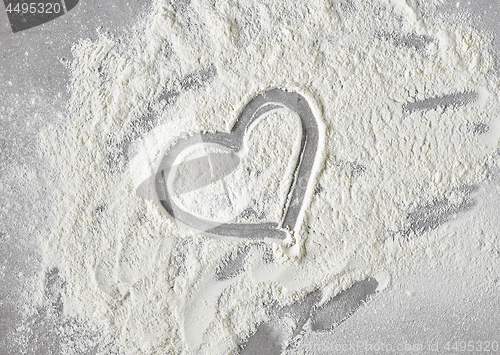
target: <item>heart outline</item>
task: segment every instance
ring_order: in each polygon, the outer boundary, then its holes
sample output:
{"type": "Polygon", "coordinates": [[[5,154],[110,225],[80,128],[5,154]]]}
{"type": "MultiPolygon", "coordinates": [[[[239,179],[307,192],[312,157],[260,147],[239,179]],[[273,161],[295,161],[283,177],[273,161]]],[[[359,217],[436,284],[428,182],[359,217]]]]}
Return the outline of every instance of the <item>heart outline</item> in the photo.
{"type": "Polygon", "coordinates": [[[259,94],[250,100],[240,113],[230,132],[203,132],[179,139],[166,151],[155,176],[155,188],[159,201],[168,214],[178,221],[197,230],[220,237],[231,237],[251,239],[285,239],[296,227],[298,218],[302,210],[309,182],[318,153],[319,135],[319,124],[307,100],[300,94],[276,88],[259,94]],[[203,143],[211,143],[231,149],[235,152],[240,151],[243,147],[246,134],[251,125],[264,114],[272,110],[286,108],[296,113],[300,118],[302,129],[302,134],[299,154],[293,171],[293,181],[288,190],[286,203],[283,207],[284,211],[282,219],[279,223],[272,222],[258,223],[224,223],[212,221],[197,217],[177,205],[171,196],[168,181],[169,175],[176,159],[183,151],[189,147],[200,143],[200,138],[203,143]]]}

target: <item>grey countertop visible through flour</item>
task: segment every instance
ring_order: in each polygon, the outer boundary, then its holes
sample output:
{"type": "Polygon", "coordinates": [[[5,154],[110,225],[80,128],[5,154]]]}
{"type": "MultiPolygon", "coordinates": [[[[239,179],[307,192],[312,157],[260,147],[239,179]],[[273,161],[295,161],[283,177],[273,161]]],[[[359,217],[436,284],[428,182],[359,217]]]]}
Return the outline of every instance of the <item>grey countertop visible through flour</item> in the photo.
{"type": "MultiPolygon", "coordinates": [[[[50,207],[46,203],[47,190],[25,191],[8,174],[11,168],[23,171],[25,166],[37,167],[36,174],[27,174],[26,179],[44,181],[51,173],[38,156],[38,132],[48,124],[65,120],[69,73],[61,59],[71,58],[71,45],[82,38],[95,38],[97,26],[116,34],[124,27],[135,22],[139,13],[147,8],[149,2],[140,0],[120,1],[81,0],[75,7],[60,17],[34,28],[12,33],[4,6],[0,3],[0,96],[0,126],[0,354],[58,354],[70,349],[76,354],[119,354],[112,339],[106,339],[83,323],[64,315],[61,291],[64,283],[55,270],[46,277],[48,304],[40,307],[28,318],[23,316],[24,300],[39,287],[37,283],[42,257],[36,234],[49,228],[46,222],[50,207]]],[[[439,353],[456,353],[453,349],[444,347],[447,342],[483,342],[500,341],[500,295],[484,295],[463,283],[460,272],[423,264],[419,273],[408,277],[398,288],[391,288],[374,294],[377,284],[372,278],[362,281],[335,298],[330,308],[312,309],[320,296],[314,292],[288,309],[275,309],[273,314],[278,318],[288,311],[298,314],[301,321],[313,320],[312,330],[305,333],[299,342],[287,350],[285,354],[328,354],[336,352],[351,354],[392,353],[432,353],[437,348],[439,353]]],[[[500,54],[500,6],[497,0],[447,1],[438,10],[455,15],[462,14],[477,27],[494,35],[493,49],[500,54]]],[[[474,202],[470,201],[451,211],[443,200],[422,208],[409,217],[412,228],[420,230],[431,229],[447,220],[450,214],[466,213],[474,202]]],[[[281,346],[286,340],[272,321],[262,325],[241,350],[241,354],[281,354],[281,346]]],[[[500,174],[481,193],[483,215],[494,215],[500,208],[500,174]]],[[[458,105],[468,101],[473,93],[436,99],[442,105],[458,105]]],[[[229,269],[220,271],[218,277],[222,278],[238,269],[241,258],[236,257],[229,269]]],[[[439,104],[435,102],[418,102],[406,107],[407,111],[439,104]]]]}

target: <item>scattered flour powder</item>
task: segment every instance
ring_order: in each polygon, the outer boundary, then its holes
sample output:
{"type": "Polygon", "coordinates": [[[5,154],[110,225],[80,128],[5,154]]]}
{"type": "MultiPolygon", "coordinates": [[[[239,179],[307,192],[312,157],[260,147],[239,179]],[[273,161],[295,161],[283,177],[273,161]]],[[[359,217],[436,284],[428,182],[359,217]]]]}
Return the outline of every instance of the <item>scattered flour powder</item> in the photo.
{"type": "MultiPolygon", "coordinates": [[[[45,155],[60,174],[55,195],[52,232],[42,239],[46,269],[58,268],[66,283],[65,312],[85,319],[115,340],[125,354],[232,354],[267,316],[267,303],[289,304],[321,287],[324,301],[358,280],[374,275],[382,288],[411,270],[412,261],[421,258],[442,258],[476,270],[483,287],[488,287],[490,259],[478,252],[475,259],[469,256],[476,242],[461,239],[460,248],[454,246],[458,238],[441,231],[440,224],[468,208],[473,190],[488,180],[497,163],[499,102],[499,89],[488,37],[467,26],[448,23],[443,17],[426,18],[413,0],[337,1],[277,1],[273,0],[187,1],[154,0],[150,13],[129,33],[118,39],[101,32],[97,40],[83,40],[73,47],[70,116],[66,125],[46,128],[41,139],[45,155]],[[281,88],[304,95],[322,124],[321,165],[310,182],[312,193],[289,252],[290,244],[213,239],[174,222],[143,186],[153,175],[162,157],[179,136],[199,131],[229,131],[242,108],[253,96],[271,88],[281,88]],[[223,280],[216,277],[219,266],[244,247],[249,248],[243,272],[223,280]],[[450,214],[439,223],[421,222],[427,206],[441,206],[450,214]],[[452,94],[464,101],[426,107],[432,100],[442,102],[452,94]]],[[[248,186],[246,190],[225,202],[215,200],[221,187],[189,193],[179,200],[194,213],[215,219],[241,215],[245,210],[249,219],[265,216],[271,220],[280,218],[287,187],[281,186],[293,162],[297,123],[289,112],[278,112],[261,121],[247,138],[249,145],[244,167],[225,179],[227,185],[248,186]]],[[[491,250],[499,247],[498,237],[492,232],[481,235],[491,250]]]]}

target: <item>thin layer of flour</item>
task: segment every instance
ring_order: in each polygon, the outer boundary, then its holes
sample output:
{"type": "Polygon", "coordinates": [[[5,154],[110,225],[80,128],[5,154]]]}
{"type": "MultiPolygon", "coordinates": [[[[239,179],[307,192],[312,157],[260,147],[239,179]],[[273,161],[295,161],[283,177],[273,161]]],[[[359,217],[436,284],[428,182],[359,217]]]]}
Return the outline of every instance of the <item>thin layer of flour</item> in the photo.
{"type": "MultiPolygon", "coordinates": [[[[184,208],[199,217],[223,223],[232,222],[279,222],[283,216],[283,208],[292,179],[294,163],[297,159],[299,152],[301,130],[299,117],[283,108],[272,112],[259,119],[249,130],[244,149],[236,154],[227,148],[222,150],[220,146],[205,146],[202,141],[180,158],[173,181],[175,196],[184,208]],[[225,176],[220,180],[207,186],[202,186],[211,181],[204,182],[203,175],[207,173],[211,176],[225,176]],[[209,166],[204,166],[202,158],[209,156],[215,161],[209,166]],[[231,159],[233,153],[240,158],[231,159]]],[[[143,154],[134,158],[139,171],[148,171],[142,165],[148,161],[143,154]]],[[[154,195],[153,183],[147,185],[149,194],[154,195]]]]}
{"type": "MultiPolygon", "coordinates": [[[[478,287],[494,287],[492,250],[500,248],[495,230],[481,230],[488,251],[478,250],[477,239],[446,233],[441,224],[474,210],[473,194],[489,179],[498,159],[499,89],[488,37],[464,25],[450,23],[441,17],[424,18],[415,1],[271,1],[261,0],[176,2],[155,0],[141,24],[119,39],[101,32],[97,40],[83,40],[73,48],[70,116],[66,125],[46,128],[41,139],[46,158],[60,174],[55,195],[51,233],[42,238],[46,270],[58,267],[65,281],[65,311],[86,320],[113,338],[125,354],[231,354],[267,316],[268,303],[288,304],[321,287],[325,301],[357,280],[370,276],[378,277],[382,287],[412,271],[412,260],[424,258],[449,260],[478,275],[478,287]],[[273,87],[302,93],[322,123],[321,166],[310,183],[313,193],[294,239],[294,253],[278,243],[212,239],[177,223],[146,193],[139,193],[142,184],[150,178],[170,145],[180,136],[201,131],[229,131],[243,106],[255,95],[273,87]],[[242,273],[220,281],[216,276],[219,266],[243,247],[249,250],[242,273]]],[[[184,206],[202,217],[228,221],[238,217],[251,221],[280,219],[297,141],[293,120],[277,113],[257,125],[248,138],[249,146],[237,169],[216,184],[177,196],[184,206]]]]}

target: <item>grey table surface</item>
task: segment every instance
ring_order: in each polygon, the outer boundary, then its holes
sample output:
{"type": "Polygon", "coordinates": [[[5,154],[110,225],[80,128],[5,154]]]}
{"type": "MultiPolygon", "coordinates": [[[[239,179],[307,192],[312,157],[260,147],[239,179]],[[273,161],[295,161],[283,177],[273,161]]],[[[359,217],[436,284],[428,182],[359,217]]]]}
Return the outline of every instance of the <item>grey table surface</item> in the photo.
{"type": "MultiPolygon", "coordinates": [[[[71,45],[82,38],[93,38],[97,36],[96,28],[101,26],[107,31],[118,34],[126,25],[135,23],[139,13],[147,8],[149,1],[83,0],[75,8],[63,16],[45,24],[22,32],[12,33],[3,4],[0,4],[0,112],[9,114],[9,119],[1,121],[0,138],[0,354],[58,354],[66,347],[79,345],[81,354],[116,353],[114,346],[105,342],[84,324],[62,316],[61,296],[56,291],[50,297],[49,306],[42,308],[28,323],[22,316],[21,295],[31,289],[40,269],[42,257],[35,231],[47,228],[46,220],[50,206],[45,205],[47,191],[41,190],[34,196],[18,189],[7,173],[12,166],[38,166],[37,179],[42,180],[49,172],[38,159],[37,133],[47,124],[61,122],[69,95],[66,89],[70,75],[60,58],[71,58],[71,45]],[[68,344],[67,333],[73,333],[75,341],[68,344]]],[[[362,354],[381,352],[369,345],[383,344],[400,345],[423,346],[423,351],[408,352],[432,353],[433,346],[448,341],[500,341],[500,305],[498,295],[483,295],[463,283],[463,275],[422,264],[421,273],[410,276],[397,287],[378,293],[366,306],[362,307],[341,325],[330,332],[307,333],[289,354],[326,354],[337,352],[362,354]],[[403,290],[414,290],[411,296],[403,290]],[[455,301],[452,305],[442,299],[455,301]]],[[[446,1],[438,11],[465,15],[476,27],[494,34],[493,49],[500,54],[500,3],[496,0],[474,1],[446,1]]],[[[500,209],[499,178],[489,186],[484,208],[491,214],[500,209]]],[[[56,274],[48,276],[49,289],[55,289],[63,281],[56,274]]],[[[441,348],[439,353],[447,353],[441,348]]]]}

